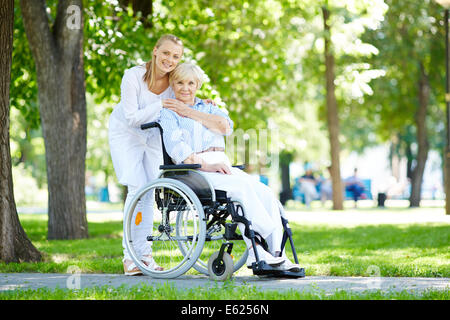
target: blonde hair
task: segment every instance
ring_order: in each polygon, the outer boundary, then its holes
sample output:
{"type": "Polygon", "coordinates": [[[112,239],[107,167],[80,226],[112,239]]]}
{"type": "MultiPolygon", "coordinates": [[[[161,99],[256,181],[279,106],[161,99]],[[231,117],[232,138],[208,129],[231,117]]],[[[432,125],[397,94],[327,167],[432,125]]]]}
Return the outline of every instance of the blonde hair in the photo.
{"type": "Polygon", "coordinates": [[[169,82],[171,86],[175,82],[179,80],[186,80],[192,78],[197,82],[197,89],[199,89],[202,85],[203,81],[204,73],[199,67],[191,63],[181,63],[170,73],[169,78],[169,82]]]}
{"type": "MultiPolygon", "coordinates": [[[[154,83],[155,81],[156,73],[155,71],[156,67],[156,63],[155,59],[150,59],[146,64],[146,71],[143,77],[143,81],[147,83],[147,87],[150,89],[154,83]]],[[[176,44],[179,45],[183,48],[183,44],[181,40],[182,39],[180,39],[174,35],[170,34],[166,34],[166,35],[161,36],[158,40],[155,46],[157,48],[158,48],[162,45],[164,41],[171,41],[176,44]]]]}

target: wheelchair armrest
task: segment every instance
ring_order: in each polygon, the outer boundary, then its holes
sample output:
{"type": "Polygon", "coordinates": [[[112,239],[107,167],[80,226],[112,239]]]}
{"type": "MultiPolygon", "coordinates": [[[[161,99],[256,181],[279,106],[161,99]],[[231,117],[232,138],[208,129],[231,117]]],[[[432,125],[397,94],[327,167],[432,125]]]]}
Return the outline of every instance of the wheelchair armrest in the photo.
{"type": "Polygon", "coordinates": [[[179,164],[177,165],[161,165],[160,168],[161,170],[178,169],[197,169],[201,168],[201,165],[199,164],[179,164]]]}
{"type": "Polygon", "coordinates": [[[241,170],[244,170],[245,169],[245,165],[234,165],[231,167],[237,168],[241,170]]]}

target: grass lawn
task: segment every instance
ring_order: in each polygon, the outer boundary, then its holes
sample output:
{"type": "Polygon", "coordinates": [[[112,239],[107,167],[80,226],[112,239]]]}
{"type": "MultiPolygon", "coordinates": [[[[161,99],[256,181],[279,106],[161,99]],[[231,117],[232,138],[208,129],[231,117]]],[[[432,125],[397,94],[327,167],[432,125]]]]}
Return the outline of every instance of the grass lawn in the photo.
{"type": "MultiPolygon", "coordinates": [[[[344,276],[372,276],[374,268],[380,272],[376,276],[389,277],[450,277],[450,224],[440,223],[360,225],[352,226],[315,223],[301,224],[290,222],[300,262],[305,269],[307,276],[319,275],[344,276]]],[[[88,214],[90,239],[80,240],[47,241],[47,214],[20,214],[21,223],[33,243],[44,255],[43,261],[38,263],[0,263],[0,273],[25,272],[66,273],[69,267],[76,266],[84,273],[122,273],[122,224],[121,220],[102,213],[88,214]]],[[[302,294],[294,292],[286,293],[256,293],[250,288],[236,288],[231,281],[229,288],[222,289],[220,300],[228,295],[236,297],[235,290],[240,290],[239,297],[254,299],[378,299],[413,299],[417,298],[434,299],[449,299],[449,292],[429,292],[417,297],[408,293],[368,293],[363,295],[346,292],[337,292],[329,297],[321,293],[302,294]]],[[[115,289],[109,288],[87,289],[78,291],[78,298],[85,299],[89,298],[100,299],[107,296],[112,299],[119,296],[124,299],[137,299],[149,296],[153,299],[167,299],[186,296],[192,298],[187,291],[179,292],[174,288],[168,287],[157,289],[149,287],[140,287],[132,290],[121,288],[115,289]]],[[[18,291],[0,294],[0,298],[29,299],[44,297],[59,299],[62,293],[56,290],[51,293],[41,290],[34,292],[18,291]]],[[[214,299],[211,293],[197,290],[195,298],[214,299]]],[[[248,268],[241,268],[237,275],[250,275],[248,268]]],[[[189,274],[197,274],[196,270],[190,269],[189,274]]],[[[67,298],[72,299],[69,292],[67,298]]]]}

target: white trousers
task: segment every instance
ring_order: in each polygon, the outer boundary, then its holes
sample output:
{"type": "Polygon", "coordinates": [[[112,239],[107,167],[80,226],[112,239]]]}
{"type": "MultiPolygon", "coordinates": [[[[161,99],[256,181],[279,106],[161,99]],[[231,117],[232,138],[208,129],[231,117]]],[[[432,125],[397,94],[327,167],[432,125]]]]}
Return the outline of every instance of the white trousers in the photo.
{"type": "MultiPolygon", "coordinates": [[[[131,201],[138,190],[158,177],[159,170],[159,166],[162,162],[161,146],[160,137],[157,129],[152,129],[145,131],[128,127],[112,115],[109,121],[108,137],[113,165],[118,179],[120,183],[128,187],[128,191],[124,208],[124,218],[131,201]]],[[[131,235],[136,252],[139,256],[151,254],[151,244],[147,242],[146,238],[153,225],[152,199],[149,193],[137,204],[132,218],[131,235]]],[[[124,259],[132,260],[128,252],[127,252],[124,239],[122,240],[124,259]]]]}
{"type": "MultiPolygon", "coordinates": [[[[153,227],[153,210],[152,206],[153,202],[153,194],[147,193],[137,204],[133,214],[131,226],[131,236],[133,245],[137,255],[141,257],[145,255],[151,255],[152,249],[150,243],[146,240],[153,227]]],[[[124,208],[124,218],[128,207],[139,188],[129,186],[124,208]]],[[[124,259],[131,260],[131,258],[126,248],[125,239],[124,237],[122,241],[124,259]]],[[[123,225],[124,229],[123,231],[125,234],[125,222],[123,225]]]]}
{"type": "MultiPolygon", "coordinates": [[[[147,192],[138,202],[133,213],[130,233],[133,241],[133,245],[137,255],[141,257],[145,255],[151,255],[152,251],[151,243],[147,241],[147,237],[153,228],[153,193],[147,192]]],[[[128,184],[128,191],[124,207],[124,218],[132,201],[138,190],[155,179],[158,176],[153,164],[154,159],[150,159],[151,155],[144,151],[143,158],[143,167],[142,174],[136,178],[139,182],[137,186],[128,184]]],[[[131,260],[131,258],[126,248],[124,237],[122,242],[124,259],[131,260]]],[[[125,234],[125,222],[123,225],[123,231],[125,234]]]]}
{"type": "MultiPolygon", "coordinates": [[[[232,175],[208,172],[202,172],[210,181],[215,189],[226,191],[229,198],[242,204],[247,219],[251,222],[253,230],[259,233],[266,241],[272,254],[277,251],[281,251],[281,246],[283,231],[280,214],[279,203],[277,199],[270,188],[253,177],[241,170],[236,168],[232,168],[230,161],[224,152],[206,152],[198,154],[205,162],[212,163],[225,162],[231,169],[232,175]]],[[[249,239],[244,236],[244,240],[249,248],[251,243],[249,239]]],[[[238,225],[243,235],[244,230],[244,225],[240,223],[238,225]]]]}

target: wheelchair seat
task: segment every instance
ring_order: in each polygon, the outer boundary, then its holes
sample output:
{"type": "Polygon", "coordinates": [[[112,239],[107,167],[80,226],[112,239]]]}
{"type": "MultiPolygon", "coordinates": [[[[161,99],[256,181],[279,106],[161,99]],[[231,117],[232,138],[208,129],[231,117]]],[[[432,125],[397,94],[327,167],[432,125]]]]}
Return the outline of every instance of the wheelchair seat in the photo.
{"type": "Polygon", "coordinates": [[[182,182],[190,188],[196,194],[200,201],[204,205],[212,205],[216,202],[221,203],[225,203],[227,200],[227,195],[226,191],[214,189],[208,180],[198,171],[190,169],[185,170],[174,169],[170,170],[166,170],[162,172],[160,177],[171,178],[182,182]]]}

